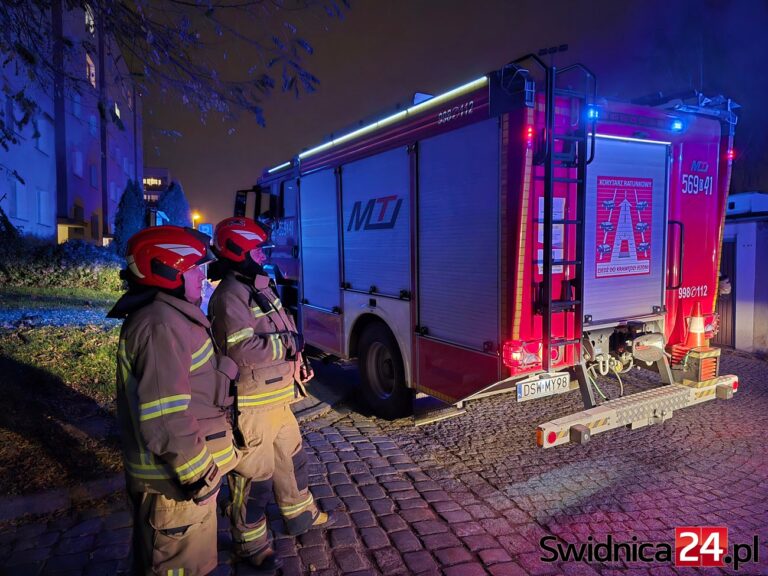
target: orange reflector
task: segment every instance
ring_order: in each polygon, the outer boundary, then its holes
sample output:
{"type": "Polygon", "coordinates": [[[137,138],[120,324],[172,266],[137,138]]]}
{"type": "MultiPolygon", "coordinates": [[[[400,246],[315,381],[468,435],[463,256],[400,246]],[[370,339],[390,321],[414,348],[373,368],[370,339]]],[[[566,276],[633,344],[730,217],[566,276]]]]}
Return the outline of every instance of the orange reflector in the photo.
{"type": "Polygon", "coordinates": [[[542,429],[537,427],[536,432],[536,442],[537,446],[542,447],[543,447],[543,431],[542,429]]]}

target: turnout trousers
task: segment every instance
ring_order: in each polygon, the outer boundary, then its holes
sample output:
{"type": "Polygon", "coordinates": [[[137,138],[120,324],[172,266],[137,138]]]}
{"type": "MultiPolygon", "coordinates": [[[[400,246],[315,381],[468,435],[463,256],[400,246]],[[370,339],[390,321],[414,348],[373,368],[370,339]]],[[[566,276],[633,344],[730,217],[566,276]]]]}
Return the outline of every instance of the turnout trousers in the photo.
{"type": "Polygon", "coordinates": [[[273,493],[289,534],[298,535],[308,530],[319,513],[308,487],[307,458],[303,448],[299,426],[288,404],[268,409],[240,409],[239,424],[245,438],[246,446],[242,451],[242,458],[235,469],[227,475],[230,488],[230,500],[228,511],[231,523],[235,552],[242,557],[251,556],[271,545],[265,512],[273,493]]]}
{"type": "Polygon", "coordinates": [[[197,505],[191,500],[174,500],[157,493],[131,492],[129,496],[133,515],[132,572],[133,576],[205,576],[215,569],[218,561],[216,503],[214,498],[203,505],[197,505]]]}

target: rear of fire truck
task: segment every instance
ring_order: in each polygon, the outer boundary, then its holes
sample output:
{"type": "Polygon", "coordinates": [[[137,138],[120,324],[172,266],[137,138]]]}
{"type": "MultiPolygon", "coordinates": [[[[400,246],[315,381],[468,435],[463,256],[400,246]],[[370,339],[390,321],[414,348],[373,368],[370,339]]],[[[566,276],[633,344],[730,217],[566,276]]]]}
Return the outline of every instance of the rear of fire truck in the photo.
{"type": "Polygon", "coordinates": [[[736,105],[724,98],[710,100],[700,95],[648,105],[598,100],[594,95],[594,76],[580,65],[558,71],[539,62],[546,91],[537,95],[536,106],[524,112],[522,129],[528,131],[528,151],[520,167],[521,191],[516,203],[521,230],[536,230],[535,236],[521,233],[516,247],[522,268],[514,287],[517,313],[512,322],[512,339],[504,344],[503,359],[514,375],[532,371],[535,375],[516,383],[519,402],[580,388],[585,410],[538,426],[537,443],[542,447],[588,441],[592,434],[623,426],[640,427],[669,419],[676,410],[715,398],[730,398],[739,386],[737,377],[719,375],[719,349],[708,345],[717,328],[716,305],[721,244],[730,178],[736,105]],[[665,386],[599,403],[598,375],[620,377],[636,365],[658,371],[665,386]],[[573,381],[563,373],[567,367],[575,377],[573,381]]]}

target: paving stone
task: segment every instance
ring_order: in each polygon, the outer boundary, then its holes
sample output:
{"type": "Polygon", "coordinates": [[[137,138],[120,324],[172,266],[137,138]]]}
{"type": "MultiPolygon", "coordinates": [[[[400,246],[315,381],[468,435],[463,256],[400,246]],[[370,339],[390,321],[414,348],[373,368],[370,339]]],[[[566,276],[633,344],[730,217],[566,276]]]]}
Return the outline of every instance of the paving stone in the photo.
{"type": "Polygon", "coordinates": [[[360,495],[359,494],[358,490],[354,485],[350,484],[342,484],[334,486],[334,488],[336,495],[342,498],[356,496],[360,495]]]}
{"type": "Polygon", "coordinates": [[[490,549],[481,550],[478,554],[484,565],[488,566],[499,563],[511,562],[512,558],[503,548],[488,548],[490,549]]]}
{"type": "Polygon", "coordinates": [[[362,528],[360,531],[361,536],[365,545],[366,549],[372,550],[389,546],[390,545],[390,541],[385,531],[378,527],[372,527],[368,528],[362,528]]]}
{"type": "Polygon", "coordinates": [[[435,520],[437,517],[433,511],[427,508],[413,508],[411,509],[401,509],[399,513],[400,515],[406,522],[411,523],[422,521],[435,520]]]}
{"type": "Polygon", "coordinates": [[[488,571],[494,576],[528,576],[527,572],[517,564],[513,562],[508,562],[506,563],[493,565],[488,567],[488,571]]]}
{"type": "Polygon", "coordinates": [[[424,500],[420,498],[410,498],[412,499],[400,500],[397,503],[397,505],[400,510],[425,509],[429,509],[429,504],[424,500]]]}
{"type": "Polygon", "coordinates": [[[371,509],[376,516],[381,516],[391,514],[395,509],[395,503],[388,499],[380,499],[376,500],[370,501],[370,505],[371,509]]]}
{"type": "Polygon", "coordinates": [[[451,529],[453,533],[460,537],[463,537],[471,535],[481,534],[485,533],[481,525],[474,521],[470,521],[472,522],[467,522],[452,524],[451,529]]]}
{"type": "Polygon", "coordinates": [[[352,513],[370,510],[370,507],[367,501],[361,496],[352,496],[343,498],[344,505],[346,509],[349,513],[352,513]]]}
{"type": "Polygon", "coordinates": [[[438,533],[420,537],[425,548],[432,551],[444,548],[461,546],[461,541],[454,535],[450,533],[438,533]]]}
{"type": "Polygon", "coordinates": [[[378,518],[381,525],[388,533],[405,529],[407,526],[406,522],[397,514],[386,514],[388,515],[379,516],[378,518]]]}
{"type": "Polygon", "coordinates": [[[445,501],[429,501],[429,495],[437,493],[431,492],[424,494],[425,500],[426,500],[431,502],[431,506],[438,512],[442,513],[443,512],[451,511],[462,510],[462,507],[457,503],[449,499],[445,501]]]}
{"type": "Polygon", "coordinates": [[[368,561],[353,548],[349,547],[343,548],[334,548],[333,553],[333,557],[344,574],[368,568],[368,561]]]}
{"type": "Polygon", "coordinates": [[[310,487],[310,491],[316,500],[320,498],[329,497],[333,497],[334,493],[333,489],[327,484],[323,484],[319,485],[310,487]]]}
{"type": "Polygon", "coordinates": [[[329,557],[324,546],[312,546],[299,549],[299,555],[304,566],[311,572],[314,570],[322,570],[327,569],[330,565],[330,561],[329,557]]]}
{"type": "Polygon", "coordinates": [[[486,576],[487,573],[483,566],[475,562],[471,562],[449,567],[444,569],[445,576],[486,576]]]}
{"type": "Polygon", "coordinates": [[[385,497],[386,493],[383,488],[377,485],[368,485],[360,487],[360,492],[368,501],[380,499],[385,497]]]}
{"type": "Polygon", "coordinates": [[[417,533],[421,536],[432,534],[448,532],[448,527],[443,522],[435,520],[423,520],[425,521],[413,522],[412,526],[417,533]]]}
{"type": "Polygon", "coordinates": [[[352,479],[356,485],[361,486],[372,484],[376,484],[376,479],[371,473],[367,472],[357,473],[352,475],[352,479]]]}
{"type": "Polygon", "coordinates": [[[494,548],[499,545],[498,541],[493,537],[484,533],[479,534],[468,535],[461,538],[470,551],[475,552],[485,549],[494,548]]]}
{"type": "Polygon", "coordinates": [[[406,573],[406,567],[398,550],[391,546],[377,550],[373,550],[373,554],[376,564],[383,575],[388,576],[400,575],[406,573]]]}
{"type": "Polygon", "coordinates": [[[359,528],[369,528],[377,525],[376,519],[374,515],[371,511],[364,511],[351,514],[351,519],[354,524],[359,528]]]}
{"type": "Polygon", "coordinates": [[[402,480],[396,480],[398,481],[383,482],[383,487],[390,493],[399,491],[408,490],[412,490],[413,486],[411,482],[406,481],[402,480]]]}
{"type": "Polygon", "coordinates": [[[389,533],[389,536],[395,547],[401,553],[411,552],[416,550],[420,550],[422,546],[418,538],[408,529],[389,533]]]}
{"type": "Polygon", "coordinates": [[[446,522],[451,523],[467,522],[472,520],[472,516],[464,510],[455,510],[453,511],[441,512],[440,515],[446,522]]]}
{"type": "Polygon", "coordinates": [[[328,531],[330,532],[331,546],[334,548],[345,546],[354,546],[357,542],[357,537],[354,529],[350,528],[333,528],[328,531]]]}
{"type": "Polygon", "coordinates": [[[319,547],[324,546],[325,542],[324,530],[311,530],[297,537],[300,546],[304,548],[319,547]]]}
{"type": "Polygon", "coordinates": [[[472,555],[462,547],[451,547],[449,548],[444,548],[436,550],[433,553],[442,566],[451,566],[457,564],[462,564],[472,560],[472,555]]]}
{"type": "Polygon", "coordinates": [[[423,550],[404,553],[402,558],[412,574],[420,574],[429,571],[438,571],[438,565],[432,557],[429,552],[423,550]]]}

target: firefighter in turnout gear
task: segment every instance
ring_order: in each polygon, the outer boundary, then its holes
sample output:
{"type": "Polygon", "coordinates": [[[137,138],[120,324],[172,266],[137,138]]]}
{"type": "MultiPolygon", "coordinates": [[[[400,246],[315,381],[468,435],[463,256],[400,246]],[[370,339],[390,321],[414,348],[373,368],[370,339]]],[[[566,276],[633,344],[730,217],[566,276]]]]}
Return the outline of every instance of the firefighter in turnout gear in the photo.
{"type": "Polygon", "coordinates": [[[238,365],[240,373],[236,396],[236,420],[243,443],[243,461],[229,478],[233,490],[230,514],[236,546],[241,555],[250,556],[254,565],[258,565],[261,556],[274,558],[264,512],[273,492],[289,533],[296,536],[318,525],[330,526],[335,518],[318,510],[308,489],[307,461],[298,424],[289,406],[304,391],[302,384],[312,377],[311,369],[302,359],[303,341],[290,315],[285,311],[262,266],[266,259],[261,249],[269,238],[265,229],[249,218],[235,217],[225,219],[217,225],[214,234],[214,251],[218,258],[218,273],[222,278],[209,303],[209,315],[216,343],[238,365]],[[246,505],[249,495],[255,503],[256,517],[246,519],[246,505]]]}
{"type": "Polygon", "coordinates": [[[209,332],[210,324],[199,308],[204,270],[203,265],[214,260],[206,234],[172,225],[144,229],[128,240],[125,275],[129,288],[109,313],[110,318],[124,318],[117,355],[117,408],[127,486],[133,517],[133,573],[139,575],[206,575],[217,566],[217,543],[216,499],[222,475],[232,469],[239,460],[227,414],[231,409],[230,383],[237,377],[237,367],[227,356],[217,355],[209,332]]]}

